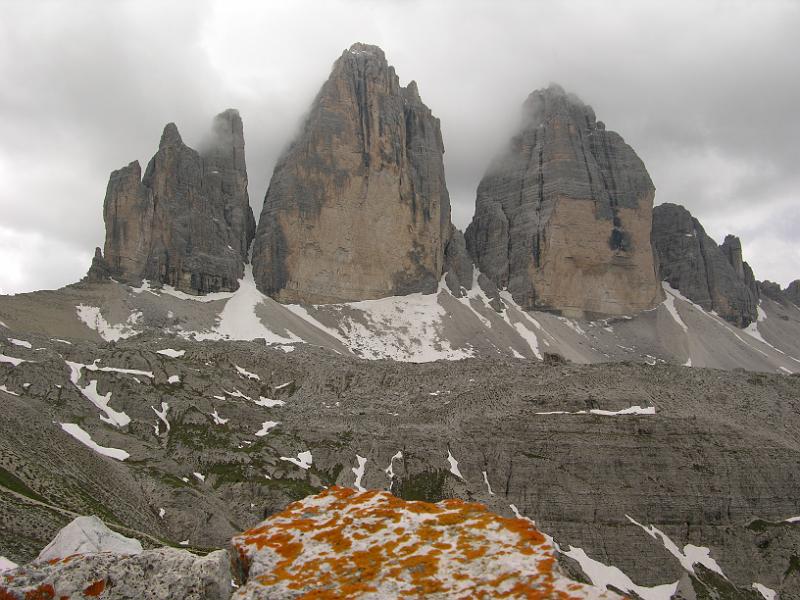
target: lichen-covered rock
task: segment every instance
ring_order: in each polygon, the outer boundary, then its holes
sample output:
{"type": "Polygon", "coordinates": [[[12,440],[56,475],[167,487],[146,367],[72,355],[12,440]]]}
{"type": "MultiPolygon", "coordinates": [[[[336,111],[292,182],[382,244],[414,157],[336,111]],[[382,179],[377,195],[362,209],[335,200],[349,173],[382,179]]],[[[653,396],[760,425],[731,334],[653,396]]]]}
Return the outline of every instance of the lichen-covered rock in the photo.
{"type": "Polygon", "coordinates": [[[361,597],[392,598],[409,596],[432,598],[480,597],[503,598],[618,598],[616,594],[578,583],[565,576],[557,566],[553,543],[527,520],[501,517],[488,511],[483,505],[456,500],[446,500],[437,504],[404,501],[386,492],[372,491],[358,493],[352,489],[333,487],[320,494],[292,504],[285,510],[232,540],[233,552],[244,585],[233,595],[237,600],[271,598],[321,597],[352,598],[361,597]]]}
{"type": "Polygon", "coordinates": [[[498,288],[508,288],[517,303],[527,309],[555,310],[572,317],[588,314],[624,315],[654,307],[661,299],[650,240],[651,214],[655,189],[643,163],[621,137],[596,120],[593,109],[556,85],[531,93],[524,105],[524,121],[521,131],[513,137],[507,150],[494,161],[478,186],[475,217],[465,233],[468,249],[480,271],[491,279],[498,288]]]}
{"type": "Polygon", "coordinates": [[[414,81],[402,88],[393,67],[389,66],[380,47],[356,43],[335,62],[330,77],[322,87],[299,134],[279,160],[266,195],[254,246],[253,259],[255,280],[260,290],[284,302],[325,303],[370,299],[416,292],[433,293],[443,273],[444,255],[450,233],[450,202],[445,182],[442,155],[444,151],[439,122],[421,99],[414,81]]]}
{"type": "Polygon", "coordinates": [[[652,242],[657,253],[661,279],[705,309],[715,311],[724,318],[740,327],[745,327],[757,319],[758,301],[758,285],[748,264],[742,260],[741,243],[737,237],[728,235],[720,247],[708,236],[700,223],[682,206],[667,203],[655,207],[653,214],[652,242]]]}
{"type": "Polygon", "coordinates": [[[73,555],[106,552],[118,554],[140,554],[143,549],[141,544],[138,540],[126,537],[109,529],[97,516],[82,516],[76,518],[58,532],[56,536],[39,554],[37,560],[42,561],[59,560],[73,555]]]}
{"type": "Polygon", "coordinates": [[[124,555],[109,553],[77,555],[58,560],[31,563],[0,575],[0,598],[7,600],[61,600],[93,598],[108,600],[120,599],[161,600],[228,600],[232,591],[228,553],[222,550],[200,557],[184,550],[169,548],[161,548],[134,555],[124,555]]]}
{"type": "Polygon", "coordinates": [[[104,255],[113,277],[132,282],[146,279],[192,293],[235,290],[241,277],[255,230],[255,224],[248,197],[242,121],[237,111],[228,110],[215,117],[212,131],[199,152],[184,144],[176,126],[172,122],[165,127],[158,151],[150,161],[143,177],[138,161],[111,173],[104,204],[104,217],[106,228],[104,255]]]}

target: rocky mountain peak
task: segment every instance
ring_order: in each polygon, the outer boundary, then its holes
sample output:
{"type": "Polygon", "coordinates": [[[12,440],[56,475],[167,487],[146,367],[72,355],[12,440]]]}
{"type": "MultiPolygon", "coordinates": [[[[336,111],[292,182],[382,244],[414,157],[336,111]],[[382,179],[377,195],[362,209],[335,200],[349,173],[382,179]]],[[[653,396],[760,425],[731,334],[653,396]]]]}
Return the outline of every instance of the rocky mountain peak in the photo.
{"type": "Polygon", "coordinates": [[[159,145],[159,149],[170,146],[183,145],[183,141],[181,136],[175,123],[171,122],[164,127],[159,145]]]}
{"type": "MultiPolygon", "coordinates": [[[[193,294],[236,289],[242,276],[250,242],[254,236],[255,224],[249,202],[241,118],[236,110],[228,110],[214,118],[212,130],[200,152],[185,145],[175,124],[171,122],[164,127],[158,150],[148,164],[143,177],[139,163],[135,161],[111,174],[104,203],[104,217],[106,228],[104,255],[111,275],[124,281],[136,282],[146,278],[158,284],[167,284],[193,294]]],[[[96,258],[93,273],[102,272],[96,258]]]]}
{"type": "Polygon", "coordinates": [[[506,287],[523,308],[554,310],[574,317],[589,314],[628,314],[653,307],[661,299],[650,243],[651,214],[655,188],[641,160],[618,134],[597,126],[594,110],[556,84],[533,92],[523,104],[523,118],[519,131],[511,140],[506,150],[494,160],[478,187],[475,216],[465,235],[469,251],[480,270],[500,288],[506,287]]]}
{"type": "Polygon", "coordinates": [[[727,320],[741,327],[745,327],[756,320],[759,293],[757,283],[748,264],[743,261],[741,241],[736,236],[728,235],[721,246],[708,236],[700,223],[690,212],[680,205],[666,203],[655,207],[653,214],[652,241],[658,256],[660,277],[687,297],[707,310],[714,311],[727,320]]]}
{"type": "Polygon", "coordinates": [[[316,303],[341,302],[436,290],[444,268],[444,252],[451,233],[449,197],[445,183],[442,157],[444,150],[439,121],[422,101],[415,83],[404,89],[380,47],[357,43],[339,57],[320,91],[297,138],[278,161],[265,200],[253,251],[254,275],[260,290],[282,301],[316,303]]]}

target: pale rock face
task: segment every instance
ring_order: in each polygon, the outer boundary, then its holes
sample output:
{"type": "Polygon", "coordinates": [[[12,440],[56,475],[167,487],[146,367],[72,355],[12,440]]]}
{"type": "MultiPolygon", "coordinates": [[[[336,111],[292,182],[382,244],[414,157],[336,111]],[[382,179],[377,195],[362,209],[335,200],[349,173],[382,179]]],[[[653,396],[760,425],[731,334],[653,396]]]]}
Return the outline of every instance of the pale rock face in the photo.
{"type": "Polygon", "coordinates": [[[261,291],[283,302],[324,303],[364,300],[416,292],[433,293],[443,273],[444,255],[450,234],[450,204],[442,163],[443,146],[439,121],[421,100],[414,81],[404,88],[379,47],[356,43],[335,62],[330,76],[321,88],[298,135],[277,164],[264,202],[254,246],[253,259],[255,280],[261,291]]]}
{"type": "Polygon", "coordinates": [[[759,294],[757,283],[749,266],[742,258],[741,244],[738,237],[728,235],[720,247],[708,236],[700,223],[684,208],[678,205],[666,203],[656,207],[654,211],[652,237],[654,247],[658,255],[660,277],[704,309],[717,312],[720,316],[740,327],[745,327],[756,320],[759,294]]]}
{"type": "Polygon", "coordinates": [[[199,152],[185,145],[175,125],[171,123],[165,127],[158,150],[148,165],[143,177],[137,161],[111,174],[104,204],[106,231],[104,255],[112,276],[126,281],[137,282],[146,279],[196,294],[217,291],[230,291],[237,288],[255,229],[255,224],[248,197],[242,121],[237,111],[228,110],[215,117],[212,130],[199,152]]]}
{"type": "Polygon", "coordinates": [[[94,597],[114,599],[165,600],[228,600],[232,590],[228,554],[223,549],[204,556],[197,556],[185,550],[170,548],[160,548],[129,555],[109,552],[74,556],[48,562],[35,562],[18,568],[8,577],[0,576],[0,597],[13,599],[42,598],[87,598],[94,597]]]}
{"type": "Polygon", "coordinates": [[[517,303],[527,309],[554,310],[569,316],[629,314],[654,307],[661,299],[650,241],[651,216],[655,189],[641,160],[619,135],[605,129],[604,123],[596,121],[593,109],[556,85],[530,94],[524,105],[524,121],[521,131],[513,137],[507,150],[492,163],[477,189],[476,214],[466,232],[467,248],[481,272],[491,279],[498,288],[508,288],[517,303]]]}
{"type": "Polygon", "coordinates": [[[82,516],[75,519],[59,531],[55,538],[40,552],[37,560],[42,561],[58,560],[77,554],[108,552],[119,554],[137,554],[142,552],[142,545],[138,540],[126,537],[109,529],[97,516],[82,516]]]}

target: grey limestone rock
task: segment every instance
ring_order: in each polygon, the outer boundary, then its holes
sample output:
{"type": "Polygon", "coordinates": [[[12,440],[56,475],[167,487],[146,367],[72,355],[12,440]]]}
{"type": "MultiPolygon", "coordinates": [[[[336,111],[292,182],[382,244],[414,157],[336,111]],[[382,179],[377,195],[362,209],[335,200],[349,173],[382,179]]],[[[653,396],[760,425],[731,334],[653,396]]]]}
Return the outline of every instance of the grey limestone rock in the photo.
{"type": "Polygon", "coordinates": [[[335,62],[330,76],[321,88],[298,135],[279,160],[272,177],[261,215],[253,252],[254,276],[259,289],[277,299],[289,302],[324,303],[359,300],[419,292],[434,293],[443,272],[445,250],[450,236],[450,201],[445,182],[442,155],[444,151],[439,121],[422,101],[415,81],[404,88],[379,47],[356,43],[335,62]]]}
{"type": "Polygon", "coordinates": [[[605,129],[590,106],[556,85],[532,93],[523,105],[523,124],[506,149],[491,165],[478,186],[475,217],[466,232],[467,246],[478,268],[500,288],[508,288],[517,303],[527,309],[555,310],[574,317],[594,313],[620,315],[651,308],[661,300],[650,242],[650,218],[655,189],[641,160],[619,135],[605,129]]]}
{"type": "Polygon", "coordinates": [[[787,287],[784,291],[784,295],[789,299],[789,301],[798,306],[800,306],[800,280],[793,280],[787,287]]]}
{"type": "Polygon", "coordinates": [[[724,318],[740,327],[745,327],[757,318],[758,287],[749,265],[742,260],[741,242],[734,236],[728,235],[720,247],[708,236],[700,223],[682,206],[666,203],[654,208],[652,240],[657,253],[661,278],[706,310],[714,310],[724,318]]]}
{"type": "Polygon", "coordinates": [[[38,598],[76,598],[101,597],[105,599],[178,600],[227,600],[232,592],[228,553],[221,549],[201,558],[185,550],[170,548],[160,548],[133,555],[106,553],[86,554],[48,562],[34,562],[0,576],[0,593],[3,598],[19,599],[38,598]]]}
{"type": "Polygon", "coordinates": [[[230,109],[214,118],[212,131],[198,152],[184,144],[175,124],[170,123],[164,129],[158,151],[149,163],[143,177],[137,161],[111,174],[104,204],[106,231],[104,254],[113,276],[131,282],[147,279],[195,294],[236,289],[243,274],[250,243],[254,235],[255,224],[248,197],[242,121],[237,111],[230,109]]]}

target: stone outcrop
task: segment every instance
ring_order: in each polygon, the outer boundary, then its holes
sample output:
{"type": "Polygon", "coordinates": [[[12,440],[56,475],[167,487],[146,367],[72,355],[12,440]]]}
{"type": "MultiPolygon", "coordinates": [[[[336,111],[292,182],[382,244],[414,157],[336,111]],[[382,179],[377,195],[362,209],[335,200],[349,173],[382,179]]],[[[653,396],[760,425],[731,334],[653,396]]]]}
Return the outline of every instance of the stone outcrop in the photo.
{"type": "Polygon", "coordinates": [[[624,315],[651,308],[661,300],[650,241],[651,214],[655,188],[641,160],[616,132],[608,131],[589,106],[556,85],[532,93],[523,105],[524,121],[520,132],[513,137],[507,150],[494,161],[478,186],[475,217],[466,232],[467,247],[478,268],[500,288],[508,288],[517,303],[527,309],[559,311],[568,316],[599,314],[624,315]]]}
{"type": "Polygon", "coordinates": [[[95,597],[107,599],[176,600],[227,600],[231,593],[229,560],[227,552],[220,550],[201,557],[184,550],[169,548],[161,548],[128,555],[109,552],[77,555],[45,562],[35,562],[0,575],[0,598],[9,600],[50,599],[82,599],[95,597]]]}
{"type": "Polygon", "coordinates": [[[111,275],[111,271],[110,267],[102,254],[102,250],[98,247],[96,247],[92,263],[86,275],[82,281],[88,283],[97,283],[105,281],[109,279],[111,275]]]}
{"type": "Polygon", "coordinates": [[[451,232],[449,195],[445,183],[442,155],[444,151],[439,121],[421,100],[415,81],[403,88],[380,47],[356,43],[334,63],[330,77],[321,88],[297,137],[277,163],[261,214],[253,252],[254,277],[260,290],[284,302],[325,303],[362,300],[417,292],[434,293],[443,274],[444,256],[451,232]]]}
{"type": "Polygon", "coordinates": [[[619,598],[617,594],[573,581],[556,565],[554,544],[528,520],[501,517],[488,511],[484,505],[452,499],[437,503],[407,502],[385,492],[333,487],[317,495],[305,498],[232,540],[232,548],[241,579],[247,583],[234,594],[236,600],[255,600],[263,598],[325,597],[334,592],[336,597],[354,598],[369,597],[379,598],[414,597],[458,598],[466,597],[561,598],[565,600],[584,598],[606,599],[619,598]]]}
{"type": "Polygon", "coordinates": [[[653,245],[658,255],[660,278],[706,310],[717,312],[722,317],[740,327],[746,327],[757,318],[759,291],[752,270],[742,258],[741,243],[737,237],[728,234],[720,247],[708,236],[699,221],[681,206],[667,203],[654,208],[652,237],[653,245]]]}
{"type": "Polygon", "coordinates": [[[198,152],[184,144],[176,126],[172,122],[164,128],[158,151],[149,163],[143,177],[139,163],[135,161],[111,174],[104,203],[106,233],[104,256],[113,277],[133,283],[145,279],[197,294],[215,291],[228,291],[237,289],[255,230],[255,224],[248,197],[242,121],[237,111],[228,109],[214,119],[212,131],[198,152]]]}

